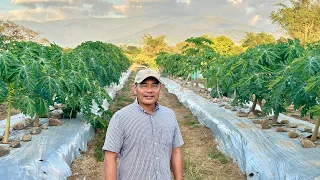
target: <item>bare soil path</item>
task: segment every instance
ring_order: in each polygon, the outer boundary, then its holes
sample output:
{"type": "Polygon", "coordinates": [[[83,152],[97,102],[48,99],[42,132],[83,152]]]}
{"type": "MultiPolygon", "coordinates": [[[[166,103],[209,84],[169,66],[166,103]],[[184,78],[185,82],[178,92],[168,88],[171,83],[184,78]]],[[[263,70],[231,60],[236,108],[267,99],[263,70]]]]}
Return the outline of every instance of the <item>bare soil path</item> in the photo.
{"type": "MultiPolygon", "coordinates": [[[[232,179],[239,180],[246,179],[244,174],[241,173],[238,166],[232,163],[232,160],[223,155],[216,147],[217,144],[211,131],[203,125],[199,124],[197,120],[188,109],[181,104],[175,95],[168,93],[167,88],[162,88],[160,96],[160,104],[168,107],[175,111],[183,138],[185,143],[182,149],[183,153],[183,164],[184,180],[199,180],[232,179]]],[[[73,174],[67,179],[72,180],[80,179],[95,180],[104,180],[103,162],[97,162],[99,161],[103,161],[103,153],[101,150],[102,144],[103,146],[105,132],[101,131],[97,131],[93,139],[88,144],[88,150],[80,155],[72,164],[72,168],[73,174]]],[[[132,73],[124,88],[117,93],[114,103],[109,107],[114,112],[131,103],[132,103],[135,97],[131,91],[130,87],[133,81],[134,73],[132,73]]]]}

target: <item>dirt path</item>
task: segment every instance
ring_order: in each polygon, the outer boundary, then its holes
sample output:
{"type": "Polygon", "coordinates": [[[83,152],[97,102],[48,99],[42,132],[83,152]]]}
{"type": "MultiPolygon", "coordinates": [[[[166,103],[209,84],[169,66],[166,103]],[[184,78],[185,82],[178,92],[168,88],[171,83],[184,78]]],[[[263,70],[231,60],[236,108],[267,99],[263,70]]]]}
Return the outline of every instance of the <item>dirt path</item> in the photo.
{"type": "MultiPolygon", "coordinates": [[[[237,165],[233,164],[231,159],[226,157],[216,149],[216,144],[213,135],[209,129],[198,123],[197,119],[192,114],[192,113],[179,102],[175,95],[167,93],[167,89],[163,88],[160,97],[160,104],[169,107],[175,111],[183,138],[185,143],[182,149],[183,153],[183,164],[184,180],[203,180],[226,179],[245,179],[245,176],[240,171],[237,165]]],[[[103,161],[103,155],[101,148],[103,144],[105,132],[100,131],[96,132],[95,137],[88,144],[89,148],[88,151],[82,153],[72,164],[73,175],[68,178],[69,180],[82,179],[95,180],[104,179],[103,172],[103,162],[97,162],[96,158],[101,161],[103,161]]],[[[118,92],[114,103],[109,107],[113,112],[133,102],[134,96],[130,89],[130,86],[133,81],[133,75],[131,75],[124,88],[118,92]]]]}

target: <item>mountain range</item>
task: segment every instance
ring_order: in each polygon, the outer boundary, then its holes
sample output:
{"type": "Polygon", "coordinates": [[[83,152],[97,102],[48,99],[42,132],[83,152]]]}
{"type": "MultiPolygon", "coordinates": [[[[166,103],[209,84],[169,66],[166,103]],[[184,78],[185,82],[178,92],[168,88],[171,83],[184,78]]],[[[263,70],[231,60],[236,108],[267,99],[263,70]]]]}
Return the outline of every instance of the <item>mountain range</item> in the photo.
{"type": "MultiPolygon", "coordinates": [[[[101,41],[111,43],[118,45],[122,44],[133,45],[138,45],[142,42],[141,37],[146,33],[154,36],[165,35],[167,43],[170,45],[183,41],[190,37],[200,36],[206,34],[216,36],[223,35],[228,37],[237,43],[243,38],[246,32],[260,32],[263,30],[256,27],[247,25],[245,22],[235,22],[222,17],[212,16],[189,16],[185,15],[167,16],[162,16],[115,18],[100,18],[74,19],[42,22],[26,21],[14,21],[14,22],[27,28],[31,29],[40,33],[40,35],[57,44],[63,47],[74,47],[85,41],[101,41]]],[[[272,31],[268,33],[274,34],[272,31]]]]}

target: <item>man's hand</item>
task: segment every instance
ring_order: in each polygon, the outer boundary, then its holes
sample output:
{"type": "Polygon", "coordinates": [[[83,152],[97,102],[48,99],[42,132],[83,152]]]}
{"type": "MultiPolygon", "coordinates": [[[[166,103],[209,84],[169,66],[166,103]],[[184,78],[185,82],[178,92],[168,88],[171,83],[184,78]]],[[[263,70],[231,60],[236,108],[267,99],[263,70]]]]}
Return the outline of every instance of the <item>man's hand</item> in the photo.
{"type": "Polygon", "coordinates": [[[175,180],[182,180],[182,156],[181,149],[179,146],[178,148],[174,148],[172,149],[171,162],[171,167],[174,177],[175,180]]]}
{"type": "Polygon", "coordinates": [[[105,169],[105,179],[108,180],[116,180],[117,178],[117,166],[116,162],[118,157],[118,154],[110,151],[105,151],[104,165],[105,169]]]}

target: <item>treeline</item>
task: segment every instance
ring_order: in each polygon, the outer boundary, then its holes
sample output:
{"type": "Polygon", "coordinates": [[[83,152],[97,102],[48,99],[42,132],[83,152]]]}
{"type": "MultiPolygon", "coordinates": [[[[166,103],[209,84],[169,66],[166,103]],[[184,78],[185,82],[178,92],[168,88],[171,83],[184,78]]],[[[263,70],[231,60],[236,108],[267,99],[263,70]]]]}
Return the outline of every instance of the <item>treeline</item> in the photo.
{"type": "MultiPolygon", "coordinates": [[[[131,62],[136,64],[143,65],[153,68],[157,68],[156,64],[155,59],[158,53],[162,52],[175,53],[181,53],[184,46],[193,46],[193,43],[189,43],[184,41],[176,44],[175,46],[169,46],[166,41],[165,36],[161,36],[153,37],[149,34],[145,34],[142,38],[141,47],[137,46],[125,46],[127,45],[120,46],[121,48],[129,58],[131,62]]],[[[218,53],[224,55],[234,55],[239,54],[243,52],[248,48],[263,44],[275,43],[284,39],[283,37],[277,40],[270,34],[263,32],[255,34],[251,32],[247,32],[242,40],[240,45],[238,45],[229,38],[224,36],[218,36],[216,37],[208,35],[203,35],[204,38],[208,39],[213,43],[208,45],[218,53]]]]}
{"type": "Polygon", "coordinates": [[[114,45],[97,41],[97,42],[86,41],[74,49],[64,49],[55,44],[51,44],[47,46],[28,41],[12,41],[2,38],[0,42],[0,103],[6,102],[8,106],[8,115],[5,134],[3,142],[8,142],[8,138],[10,125],[10,109],[13,107],[20,110],[23,113],[32,117],[35,116],[35,126],[39,126],[39,116],[47,115],[49,111],[48,108],[56,103],[62,103],[64,106],[64,111],[68,113],[71,118],[73,114],[81,111],[84,115],[86,120],[92,124],[95,128],[106,128],[106,120],[110,115],[109,111],[102,106],[105,100],[110,100],[109,96],[104,87],[114,83],[118,83],[122,72],[126,71],[130,65],[128,58],[124,55],[121,49],[114,45]],[[102,116],[97,116],[91,113],[92,99],[99,105],[99,113],[102,116]]]}

